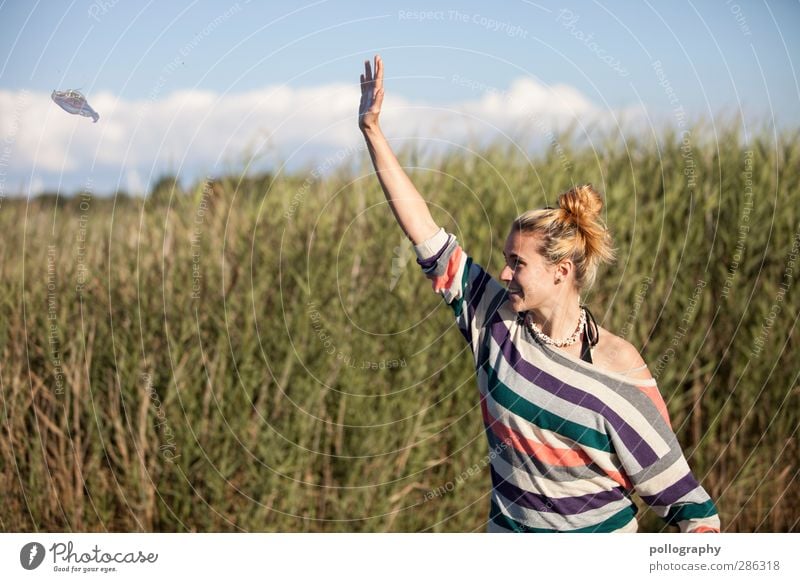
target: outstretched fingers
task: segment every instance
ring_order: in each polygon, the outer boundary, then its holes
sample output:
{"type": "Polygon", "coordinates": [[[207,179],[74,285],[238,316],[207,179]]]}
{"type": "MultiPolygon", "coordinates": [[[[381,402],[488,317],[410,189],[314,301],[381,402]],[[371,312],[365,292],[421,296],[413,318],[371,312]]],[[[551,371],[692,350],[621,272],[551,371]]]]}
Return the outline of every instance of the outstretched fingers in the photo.
{"type": "Polygon", "coordinates": [[[371,64],[369,60],[365,60],[365,73],[366,79],[368,82],[372,82],[373,80],[371,64]]]}
{"type": "Polygon", "coordinates": [[[376,91],[381,91],[383,88],[383,66],[382,61],[379,55],[375,55],[375,64],[376,78],[375,85],[376,91]]]}
{"type": "Polygon", "coordinates": [[[361,97],[359,107],[359,127],[376,126],[383,99],[383,66],[380,57],[376,54],[374,64],[374,70],[371,62],[367,59],[364,64],[364,73],[360,75],[361,93],[361,97]]]}

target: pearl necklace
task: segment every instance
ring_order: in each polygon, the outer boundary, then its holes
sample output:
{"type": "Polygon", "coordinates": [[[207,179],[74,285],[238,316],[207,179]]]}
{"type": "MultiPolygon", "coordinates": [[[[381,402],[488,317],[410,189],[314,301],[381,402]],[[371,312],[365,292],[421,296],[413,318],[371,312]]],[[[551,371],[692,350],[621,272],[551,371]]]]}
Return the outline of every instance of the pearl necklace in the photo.
{"type": "Polygon", "coordinates": [[[559,340],[555,340],[543,332],[539,326],[533,322],[529,312],[525,319],[531,332],[543,343],[557,347],[565,347],[574,344],[582,334],[586,323],[586,312],[581,307],[578,325],[575,331],[570,337],[559,340]]]}

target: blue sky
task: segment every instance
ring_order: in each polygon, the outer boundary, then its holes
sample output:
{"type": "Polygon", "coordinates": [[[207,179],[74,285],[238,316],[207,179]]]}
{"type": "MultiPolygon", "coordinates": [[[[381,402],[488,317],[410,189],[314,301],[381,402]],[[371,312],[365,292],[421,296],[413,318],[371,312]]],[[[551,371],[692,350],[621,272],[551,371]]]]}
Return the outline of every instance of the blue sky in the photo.
{"type": "Polygon", "coordinates": [[[5,2],[0,5],[0,141],[6,145],[0,164],[3,194],[50,189],[75,190],[89,179],[98,191],[143,190],[164,171],[178,171],[185,180],[241,165],[255,155],[254,167],[270,168],[286,161],[293,169],[356,145],[357,78],[364,58],[380,51],[387,65],[386,125],[398,135],[459,141],[479,130],[491,138],[533,116],[552,128],[574,120],[615,126],[622,118],[638,124],[676,123],[675,107],[682,107],[691,120],[725,113],[752,127],[771,123],[784,128],[800,126],[800,91],[796,66],[800,65],[800,1],[641,2],[401,2],[371,3],[333,0],[314,2],[142,2],[99,0],[92,2],[5,2]],[[63,112],[48,99],[52,89],[80,88],[100,115],[99,123],[63,112]],[[475,126],[465,130],[465,115],[475,126]]]}

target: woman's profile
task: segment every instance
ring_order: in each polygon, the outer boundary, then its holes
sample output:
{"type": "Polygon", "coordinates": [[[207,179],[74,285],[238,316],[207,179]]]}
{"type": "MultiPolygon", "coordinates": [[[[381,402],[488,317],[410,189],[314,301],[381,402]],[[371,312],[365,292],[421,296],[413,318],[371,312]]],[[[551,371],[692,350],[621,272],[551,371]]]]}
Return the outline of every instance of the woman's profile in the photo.
{"type": "Polygon", "coordinates": [[[593,285],[598,265],[613,258],[612,240],[601,218],[602,196],[589,184],[572,187],[558,197],[558,207],[526,211],[513,222],[503,250],[506,263],[497,281],[472,260],[455,238],[434,222],[427,205],[399,164],[380,128],[379,117],[384,96],[382,60],[376,55],[373,70],[368,60],[361,78],[360,127],[385,196],[401,228],[415,246],[419,265],[454,313],[459,329],[472,351],[485,430],[493,454],[490,467],[492,486],[488,531],[494,532],[637,532],[636,507],[630,496],[635,492],[667,523],[685,532],[718,532],[721,524],[713,501],[693,476],[674,433],[655,381],[635,347],[597,324],[580,299],[581,291],[593,285]]]}

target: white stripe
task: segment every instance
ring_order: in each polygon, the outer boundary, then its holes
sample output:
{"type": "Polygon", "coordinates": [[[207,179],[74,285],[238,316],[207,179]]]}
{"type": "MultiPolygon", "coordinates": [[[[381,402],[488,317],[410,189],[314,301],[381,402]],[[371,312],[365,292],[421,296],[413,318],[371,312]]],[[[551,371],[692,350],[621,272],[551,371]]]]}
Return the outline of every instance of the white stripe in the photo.
{"type": "MultiPolygon", "coordinates": [[[[455,300],[459,299],[463,294],[463,275],[466,264],[467,256],[462,250],[458,268],[452,280],[449,288],[440,291],[443,295],[445,300],[448,304],[455,300]]],[[[457,250],[460,247],[456,247],[457,250]]]]}
{"type": "MultiPolygon", "coordinates": [[[[469,305],[464,303],[461,315],[456,319],[462,329],[469,329],[472,340],[471,344],[473,359],[476,364],[480,349],[480,345],[483,340],[482,334],[486,331],[484,324],[489,307],[499,294],[504,293],[504,289],[491,276],[486,282],[481,299],[476,306],[474,314],[470,320],[469,305]]],[[[470,288],[473,292],[480,275],[477,273],[483,268],[473,262],[468,276],[470,288]]],[[[466,264],[467,255],[462,251],[462,258],[466,264]]],[[[482,388],[479,381],[479,390],[482,394],[482,388]]],[[[465,302],[472,299],[465,296],[465,302]]],[[[463,280],[459,276],[459,281],[463,280]]]]}
{"type": "MultiPolygon", "coordinates": [[[[522,325],[512,322],[513,332],[511,340],[524,359],[540,369],[566,383],[596,397],[612,410],[639,434],[642,438],[654,451],[659,458],[664,456],[672,449],[634,404],[601,382],[587,375],[573,370],[566,366],[559,364],[543,353],[543,348],[533,344],[524,337],[525,332],[522,325]]],[[[524,384],[528,382],[514,370],[515,373],[524,384]]],[[[627,384],[638,385],[633,380],[627,379],[627,384]]],[[[597,369],[599,373],[606,375],[605,371],[597,369]]]]}
{"type": "Polygon", "coordinates": [[[529,527],[551,529],[559,531],[568,531],[592,526],[601,523],[626,507],[632,504],[630,500],[625,498],[596,509],[573,515],[564,515],[552,512],[539,512],[522,506],[507,498],[497,491],[493,489],[492,498],[504,514],[514,520],[529,527]]]}
{"type": "Polygon", "coordinates": [[[414,245],[414,249],[417,255],[420,260],[426,260],[431,258],[439,252],[449,240],[448,235],[443,228],[439,228],[439,230],[431,237],[418,245],[414,245]]]}
{"type": "Polygon", "coordinates": [[[511,465],[498,455],[492,461],[492,467],[503,479],[521,489],[537,493],[551,498],[572,497],[605,492],[620,486],[609,477],[601,475],[591,478],[582,478],[571,481],[557,481],[522,470],[511,465]]]}
{"type": "Polygon", "coordinates": [[[641,495],[650,496],[657,495],[684,477],[691,470],[682,454],[672,465],[650,478],[637,484],[636,489],[641,495]]]}
{"type": "MultiPolygon", "coordinates": [[[[496,422],[502,425],[508,430],[512,430],[520,436],[535,443],[557,448],[574,450],[578,449],[583,452],[599,467],[606,473],[612,472],[626,474],[617,455],[582,444],[556,432],[536,426],[525,419],[504,408],[499,404],[488,394],[482,389],[487,385],[486,372],[482,369],[478,371],[482,395],[486,397],[487,410],[496,422]]],[[[616,481],[608,477],[613,482],[617,485],[616,481]]],[[[568,470],[570,467],[562,467],[568,470]]]]}
{"type": "MultiPolygon", "coordinates": [[[[519,371],[507,363],[496,340],[488,337],[490,362],[503,362],[501,366],[494,370],[500,380],[518,396],[558,416],[592,430],[604,432],[605,428],[602,416],[586,407],[579,406],[554,394],[530,381],[519,371]]],[[[567,439],[569,446],[573,445],[574,441],[567,439]]],[[[486,382],[485,373],[482,379],[486,382]]]]}
{"type": "MultiPolygon", "coordinates": [[[[489,277],[486,281],[481,299],[475,309],[474,319],[477,326],[482,327],[486,320],[487,316],[487,312],[489,308],[498,296],[505,291],[505,288],[490,275],[480,266],[473,261],[473,267],[477,272],[479,267],[489,277]]],[[[479,279],[479,275],[473,275],[470,271],[470,286],[474,289],[479,279]]]]}

